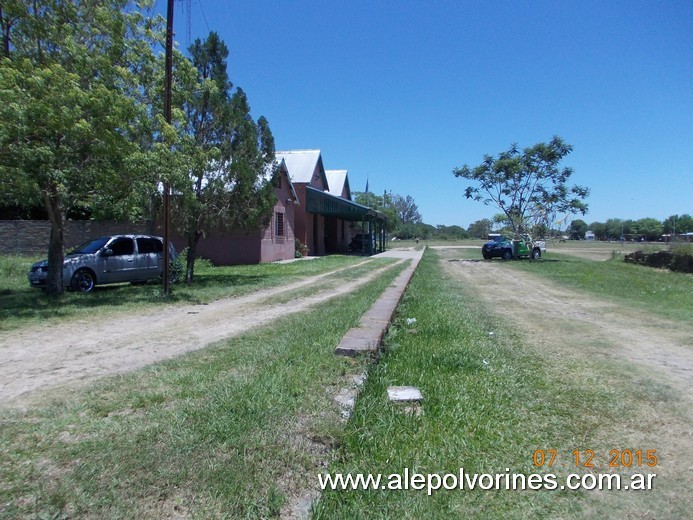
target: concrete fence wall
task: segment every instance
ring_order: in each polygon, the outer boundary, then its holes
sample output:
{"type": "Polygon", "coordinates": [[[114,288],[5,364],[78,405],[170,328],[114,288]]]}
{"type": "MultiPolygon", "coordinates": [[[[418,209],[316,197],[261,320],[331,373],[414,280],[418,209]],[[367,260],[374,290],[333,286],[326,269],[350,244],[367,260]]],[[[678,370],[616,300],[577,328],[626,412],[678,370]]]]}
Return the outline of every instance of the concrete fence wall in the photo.
{"type": "MultiPolygon", "coordinates": [[[[50,232],[50,221],[8,220],[0,220],[0,254],[18,254],[45,255],[48,247],[50,232]]],[[[101,222],[88,220],[86,221],[65,221],[64,226],[64,243],[66,249],[76,246],[88,240],[102,236],[116,234],[152,234],[152,225],[147,222],[134,223],[105,221],[101,222]]]]}

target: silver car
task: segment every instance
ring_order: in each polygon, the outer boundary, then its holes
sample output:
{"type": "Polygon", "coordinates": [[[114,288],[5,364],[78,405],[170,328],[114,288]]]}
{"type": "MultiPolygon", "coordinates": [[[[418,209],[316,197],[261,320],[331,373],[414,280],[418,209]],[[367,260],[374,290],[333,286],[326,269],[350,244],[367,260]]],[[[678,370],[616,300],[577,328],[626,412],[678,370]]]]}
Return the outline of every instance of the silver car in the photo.
{"type": "MultiPolygon", "coordinates": [[[[63,282],[67,288],[82,292],[90,292],[97,285],[126,282],[141,283],[160,278],[163,264],[163,239],[157,236],[139,235],[115,235],[98,238],[85,243],[71,250],[66,254],[63,266],[63,282]]],[[[27,276],[31,286],[39,288],[45,287],[47,278],[48,262],[45,260],[34,264],[27,276]]],[[[170,263],[175,263],[177,256],[173,246],[169,244],[170,263]]]]}

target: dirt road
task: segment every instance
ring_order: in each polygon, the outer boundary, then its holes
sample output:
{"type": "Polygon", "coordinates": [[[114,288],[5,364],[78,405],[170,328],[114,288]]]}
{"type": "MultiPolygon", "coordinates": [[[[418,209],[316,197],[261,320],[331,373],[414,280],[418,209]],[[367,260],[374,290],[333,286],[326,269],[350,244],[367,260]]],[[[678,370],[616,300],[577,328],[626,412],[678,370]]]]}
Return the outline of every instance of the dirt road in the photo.
{"type": "Polygon", "coordinates": [[[510,319],[520,330],[524,330],[537,343],[557,350],[557,345],[570,345],[576,347],[576,352],[581,356],[588,352],[611,359],[623,359],[641,366],[643,370],[656,373],[693,399],[693,327],[689,324],[673,322],[654,315],[635,310],[563,287],[543,278],[526,273],[518,273],[498,262],[470,261],[447,262],[449,272],[472,287],[481,298],[493,305],[493,310],[510,319]],[[597,344],[609,346],[597,348],[597,344]]]}
{"type": "MultiPolygon", "coordinates": [[[[604,416],[601,426],[590,434],[594,445],[576,447],[596,450],[655,449],[660,462],[654,470],[661,485],[657,493],[633,495],[614,493],[594,493],[589,516],[602,517],[604,511],[623,511],[621,518],[666,518],[652,511],[668,511],[671,504],[693,504],[693,397],[693,323],[674,322],[581,292],[569,289],[530,273],[518,272],[501,262],[448,260],[455,254],[441,251],[446,272],[472,289],[488,306],[489,312],[496,313],[524,338],[524,344],[538,353],[548,369],[556,370],[559,377],[572,381],[578,388],[592,383],[611,390],[612,397],[622,402],[620,410],[629,410],[620,417],[604,416]]],[[[596,402],[591,405],[600,410],[608,409],[610,402],[596,402]]],[[[495,334],[503,334],[502,328],[495,334]]]]}
{"type": "Polygon", "coordinates": [[[206,305],[187,305],[114,316],[111,320],[95,321],[87,319],[73,320],[53,327],[41,326],[9,332],[0,332],[0,406],[23,406],[39,391],[77,382],[84,383],[102,376],[130,371],[161,360],[171,358],[270,323],[280,317],[299,312],[357,289],[380,274],[386,267],[372,271],[369,275],[350,282],[329,283],[328,277],[338,271],[329,272],[281,287],[263,290],[241,297],[216,301],[206,305]],[[290,292],[315,286],[315,291],[308,296],[291,297],[290,292]]]}

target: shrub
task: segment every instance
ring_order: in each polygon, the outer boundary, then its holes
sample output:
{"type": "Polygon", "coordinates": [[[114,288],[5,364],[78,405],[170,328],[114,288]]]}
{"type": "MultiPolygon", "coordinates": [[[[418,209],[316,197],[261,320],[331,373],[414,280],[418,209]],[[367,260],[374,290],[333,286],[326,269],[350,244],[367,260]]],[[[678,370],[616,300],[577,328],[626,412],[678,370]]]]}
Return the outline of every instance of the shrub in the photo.
{"type": "Polygon", "coordinates": [[[667,268],[673,271],[689,273],[693,273],[693,244],[683,244],[670,247],[669,250],[661,250],[653,252],[646,252],[639,250],[625,256],[624,262],[649,266],[659,268],[667,268]]]}

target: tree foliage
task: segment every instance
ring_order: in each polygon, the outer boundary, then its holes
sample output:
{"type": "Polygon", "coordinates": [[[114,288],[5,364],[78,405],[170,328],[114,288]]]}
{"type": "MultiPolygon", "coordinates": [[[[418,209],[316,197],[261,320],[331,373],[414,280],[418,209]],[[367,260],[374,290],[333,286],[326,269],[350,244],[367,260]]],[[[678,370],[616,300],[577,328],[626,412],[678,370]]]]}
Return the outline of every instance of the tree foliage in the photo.
{"type": "Polygon", "coordinates": [[[227,70],[228,48],[215,32],[211,32],[205,40],[198,39],[188,48],[195,74],[187,83],[179,83],[185,98],[183,106],[185,123],[180,138],[189,160],[189,170],[180,172],[180,177],[175,183],[177,195],[173,202],[176,226],[186,238],[188,249],[186,282],[193,282],[197,243],[211,229],[238,229],[253,230],[267,223],[274,201],[271,184],[271,166],[274,160],[274,140],[267,120],[262,116],[256,123],[250,115],[250,107],[244,91],[239,88],[234,91],[227,70]]]}
{"type": "Polygon", "coordinates": [[[352,192],[352,199],[358,204],[372,208],[384,214],[387,219],[385,227],[387,232],[391,234],[397,229],[400,224],[399,216],[395,207],[393,201],[396,196],[386,192],[383,196],[379,196],[371,192],[352,192]]]}
{"type": "Polygon", "coordinates": [[[392,202],[397,213],[398,220],[404,224],[416,224],[421,223],[422,219],[421,215],[418,210],[418,208],[412,196],[408,195],[404,197],[399,195],[393,195],[392,202]]]}
{"type": "Polygon", "coordinates": [[[693,232],[693,217],[688,214],[684,214],[680,215],[672,215],[668,217],[662,222],[663,228],[663,232],[669,234],[682,234],[690,232],[693,232]]]}
{"type": "Polygon", "coordinates": [[[441,240],[458,240],[470,238],[469,233],[465,229],[460,226],[456,225],[449,226],[443,225],[438,225],[436,227],[435,238],[441,240]]]}
{"type": "Polygon", "coordinates": [[[486,239],[493,229],[493,222],[489,219],[481,219],[474,222],[468,226],[467,231],[472,238],[486,239]]]}
{"type": "Polygon", "coordinates": [[[514,144],[506,151],[502,152],[496,157],[485,155],[482,163],[476,167],[463,166],[452,171],[454,175],[472,182],[465,190],[465,197],[498,207],[506,216],[516,235],[532,224],[543,220],[545,215],[557,212],[586,214],[588,206],[583,202],[589,192],[587,188],[575,185],[569,187],[567,183],[573,172],[571,168],[563,168],[559,166],[562,159],[572,151],[572,147],[559,137],[555,136],[547,143],[539,143],[529,148],[520,149],[514,144]]]}
{"type": "Polygon", "coordinates": [[[588,226],[586,222],[580,219],[575,219],[570,223],[569,230],[569,235],[571,239],[576,240],[580,240],[585,238],[585,234],[588,230],[588,226]]]}
{"type": "Polygon", "coordinates": [[[154,35],[145,31],[142,17],[134,2],[123,0],[43,0],[39,2],[9,0],[2,3],[3,56],[0,61],[0,163],[3,179],[0,197],[4,203],[39,202],[45,206],[51,225],[47,290],[52,293],[62,293],[63,223],[67,209],[89,206],[100,208],[100,197],[113,194],[118,203],[113,211],[127,214],[131,182],[140,174],[125,167],[134,150],[134,138],[143,114],[132,93],[139,89],[136,70],[144,48],[151,52],[151,45],[140,46],[138,42],[154,35]]]}
{"type": "Polygon", "coordinates": [[[40,204],[51,221],[48,292],[62,293],[63,223],[67,215],[130,220],[151,218],[163,191],[156,187],[163,181],[172,187],[173,224],[187,239],[192,252],[186,278],[192,281],[196,242],[211,228],[251,230],[267,223],[274,202],[271,183],[274,143],[267,119],[252,120],[247,95],[240,89],[234,89],[226,73],[228,50],[215,32],[190,46],[190,60],[175,49],[172,122],[163,119],[164,57],[160,50],[164,39],[163,18],[144,16],[149,0],[3,0],[0,6],[0,26],[3,45],[0,64],[0,206],[14,208],[21,214],[40,204]]]}

